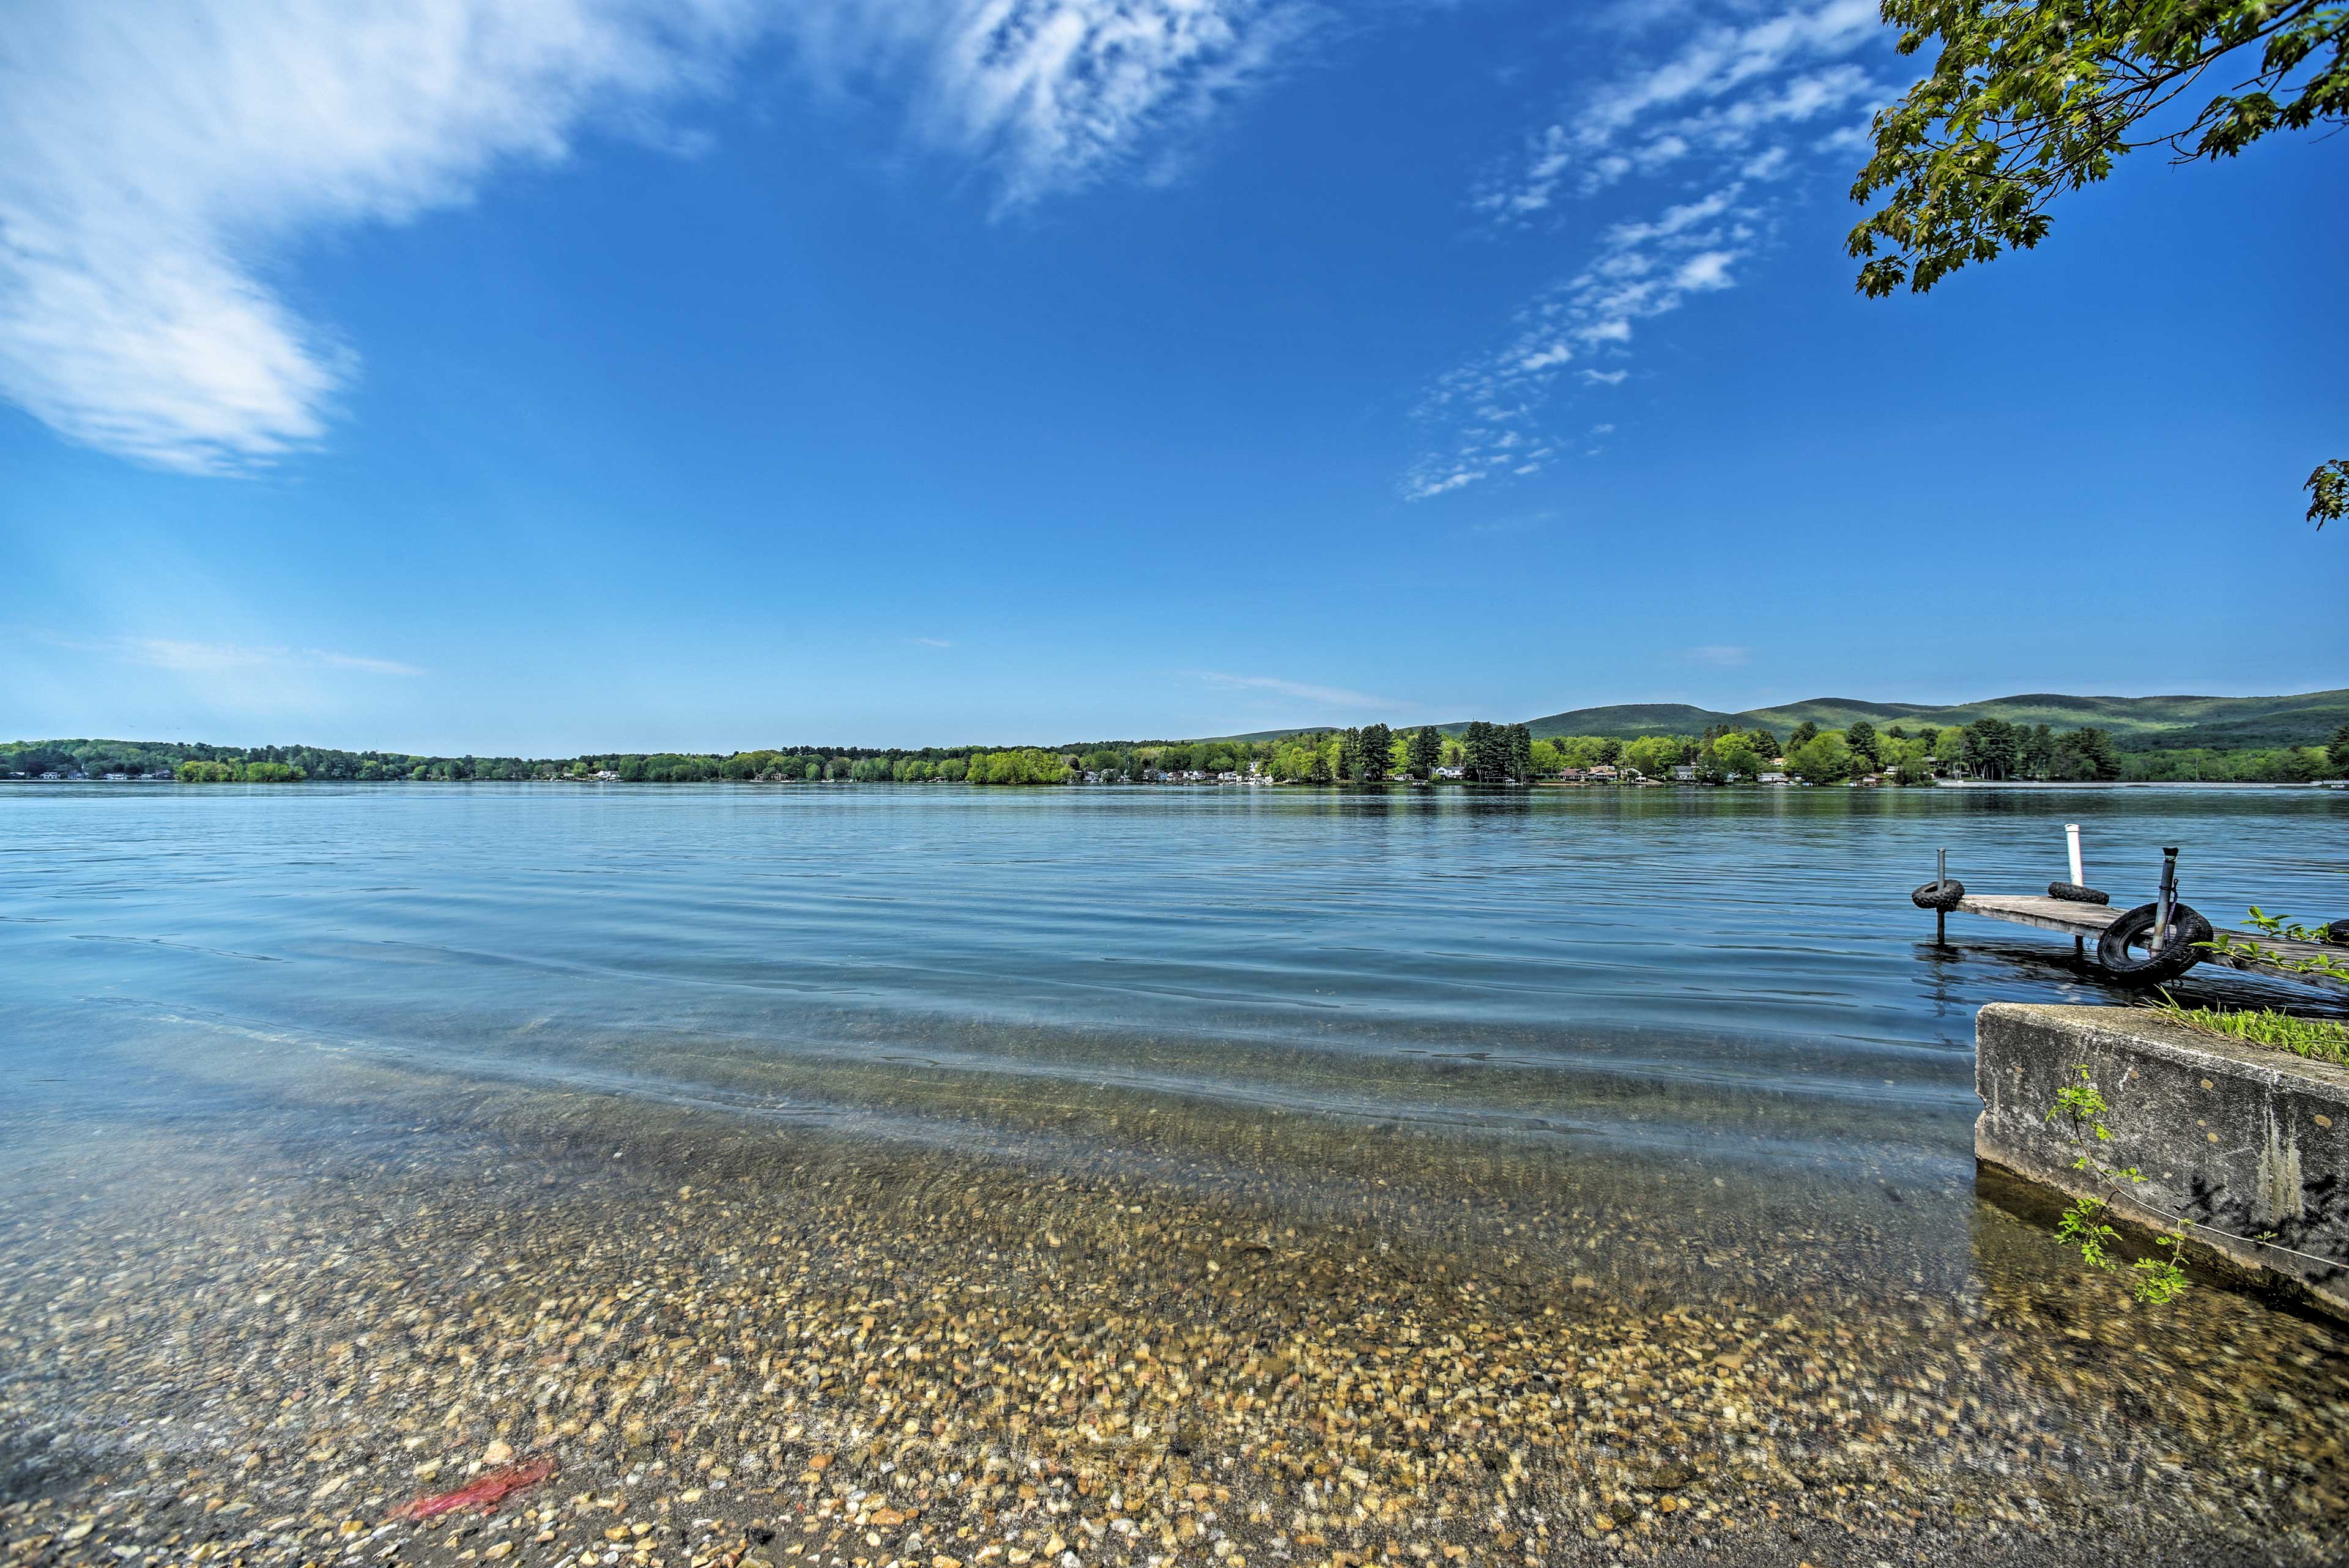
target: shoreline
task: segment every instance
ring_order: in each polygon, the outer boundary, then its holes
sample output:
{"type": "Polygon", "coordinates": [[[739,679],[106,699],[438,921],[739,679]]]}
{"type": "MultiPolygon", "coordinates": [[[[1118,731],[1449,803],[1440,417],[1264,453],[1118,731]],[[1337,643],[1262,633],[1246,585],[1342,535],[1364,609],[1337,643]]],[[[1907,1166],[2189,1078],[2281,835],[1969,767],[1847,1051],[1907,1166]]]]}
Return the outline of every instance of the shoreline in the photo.
{"type": "MultiPolygon", "coordinates": [[[[2212,1291],[2155,1320],[2072,1273],[2034,1232],[1964,1199],[1972,1283],[1909,1282],[1902,1205],[1837,1224],[1718,1188],[1702,1164],[1509,1153],[1226,1108],[1116,1102],[1016,1109],[1030,1129],[1089,1127],[1103,1155],[1064,1141],[1016,1159],[1007,1134],[927,1144],[876,1137],[791,1100],[791,1115],[459,1076],[343,1052],[275,1057],[257,1099],[206,1127],[118,1127],[101,1141],[69,1122],[32,1141],[0,1221],[16,1284],[0,1301],[7,1443],[0,1526],[13,1568],[137,1549],[162,1562],[454,1562],[834,1564],[1264,1563],[2017,1561],[2123,1561],[2158,1542],[2178,1561],[2317,1563],[2349,1513],[2340,1426],[2282,1432],[2240,1389],[2242,1365],[2273,1367],[2302,1406],[2349,1405],[2349,1341],[2212,1291]],[[562,1467],[492,1515],[384,1524],[412,1496],[460,1485],[510,1451],[562,1467]],[[1367,1208],[1315,1204],[1308,1181],[1352,1147],[1367,1208]],[[1159,1155],[1138,1162],[1115,1130],[1145,1117],[1159,1155]]],[[[197,1090],[252,1077],[253,1060],[190,1052],[170,1067],[197,1090]]]]}
{"type": "Polygon", "coordinates": [[[970,784],[966,780],[849,780],[704,779],[687,781],[622,780],[554,777],[543,779],[189,780],[144,778],[56,779],[0,777],[0,787],[88,785],[110,787],[160,785],[215,790],[234,787],[283,789],[419,787],[428,789],[561,786],[639,789],[734,788],[821,791],[876,789],[1098,791],[1258,789],[1366,793],[1450,789],[1500,793],[1549,789],[1617,790],[1665,789],[1718,792],[1828,791],[1915,793],[1932,789],[2080,791],[2164,789],[2251,791],[2349,791],[2349,779],[2292,781],[2161,779],[2053,780],[1935,779],[1929,784],[1774,783],[1707,784],[1655,778],[1627,782],[1547,779],[1498,784],[1393,779],[1375,784],[1259,779],[1090,783],[970,784]]]}

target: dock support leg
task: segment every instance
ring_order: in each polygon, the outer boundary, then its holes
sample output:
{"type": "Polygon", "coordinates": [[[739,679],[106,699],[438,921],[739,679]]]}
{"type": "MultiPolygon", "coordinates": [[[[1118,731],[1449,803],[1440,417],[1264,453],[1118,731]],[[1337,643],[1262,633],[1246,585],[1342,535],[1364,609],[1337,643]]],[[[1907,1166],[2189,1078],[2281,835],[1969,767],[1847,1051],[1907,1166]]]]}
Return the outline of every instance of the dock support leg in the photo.
{"type": "Polygon", "coordinates": [[[2075,935],[2075,959],[2085,959],[2085,938],[2075,935]]]}
{"type": "Polygon", "coordinates": [[[1946,912],[1936,910],[1936,944],[1946,945],[1946,912]]]}

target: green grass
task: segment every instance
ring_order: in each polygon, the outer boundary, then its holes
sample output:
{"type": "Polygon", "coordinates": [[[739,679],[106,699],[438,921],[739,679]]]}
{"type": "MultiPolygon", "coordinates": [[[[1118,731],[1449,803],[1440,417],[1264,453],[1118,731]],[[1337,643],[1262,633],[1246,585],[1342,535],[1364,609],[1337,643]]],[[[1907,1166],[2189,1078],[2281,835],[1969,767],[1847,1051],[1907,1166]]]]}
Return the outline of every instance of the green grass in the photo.
{"type": "Polygon", "coordinates": [[[2268,1009],[2251,1011],[2183,1006],[2164,995],[2161,1000],[2148,1005],[2155,1012],[2189,1028],[2333,1064],[2349,1066],[2349,1024],[2303,1018],[2268,1009]]]}

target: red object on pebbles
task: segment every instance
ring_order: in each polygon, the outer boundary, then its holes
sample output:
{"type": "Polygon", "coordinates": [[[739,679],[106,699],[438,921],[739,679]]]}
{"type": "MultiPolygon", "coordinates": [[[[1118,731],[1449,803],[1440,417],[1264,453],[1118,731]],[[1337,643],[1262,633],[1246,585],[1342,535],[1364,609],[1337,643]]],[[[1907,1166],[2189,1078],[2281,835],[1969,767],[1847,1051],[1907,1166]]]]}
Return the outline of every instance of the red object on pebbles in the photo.
{"type": "Polygon", "coordinates": [[[557,1462],[551,1457],[543,1457],[487,1473],[455,1491],[419,1497],[397,1509],[390,1517],[394,1520],[422,1521],[461,1509],[477,1508],[485,1514],[493,1511],[500,1501],[513,1492],[540,1482],[554,1473],[557,1462]]]}

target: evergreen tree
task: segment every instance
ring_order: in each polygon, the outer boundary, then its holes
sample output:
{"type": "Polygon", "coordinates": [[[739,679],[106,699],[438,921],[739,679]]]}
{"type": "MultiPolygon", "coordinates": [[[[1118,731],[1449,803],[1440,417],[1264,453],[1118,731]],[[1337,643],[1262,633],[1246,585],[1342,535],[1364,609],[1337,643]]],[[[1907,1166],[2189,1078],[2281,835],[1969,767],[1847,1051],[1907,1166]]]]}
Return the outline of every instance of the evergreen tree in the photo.
{"type": "Polygon", "coordinates": [[[1533,742],[1528,726],[1514,723],[1506,727],[1506,736],[1508,755],[1507,767],[1508,776],[1519,782],[1530,782],[1534,776],[1533,742]]]}
{"type": "MultiPolygon", "coordinates": [[[[1483,721],[1471,721],[1463,738],[1464,779],[1475,783],[1502,783],[1509,778],[1512,762],[1512,743],[1508,728],[1483,721]]],[[[1528,758],[1531,741],[1527,741],[1528,758]]]]}
{"type": "Polygon", "coordinates": [[[2017,728],[2017,769],[2023,776],[2044,779],[2049,775],[2056,760],[2056,742],[2050,727],[2043,723],[2027,730],[2017,728]]]}
{"type": "Polygon", "coordinates": [[[2047,774],[2060,779],[2107,780],[2119,779],[2123,769],[2108,732],[2095,727],[2085,727],[2054,738],[2050,744],[2047,774]]]}
{"type": "Polygon", "coordinates": [[[1366,782],[1382,782],[1390,772],[1392,732],[1385,724],[1364,725],[1359,732],[1358,751],[1359,768],[1357,779],[1366,782]]]}
{"type": "Polygon", "coordinates": [[[1965,727],[1962,733],[1964,760],[1978,777],[2002,780],[2013,776],[2019,748],[2016,727],[1996,717],[1985,717],[1965,727]]]}
{"type": "Polygon", "coordinates": [[[1806,720],[1798,724],[1792,732],[1787,744],[1787,751],[1789,755],[1802,748],[1819,734],[1818,726],[1806,720]]]}
{"type": "Polygon", "coordinates": [[[1877,732],[1868,721],[1862,719],[1854,722],[1845,732],[1846,744],[1855,756],[1863,759],[1871,767],[1880,761],[1880,751],[1877,732]]]}
{"type": "MultiPolygon", "coordinates": [[[[1409,769],[1414,778],[1426,779],[1440,762],[1443,747],[1443,735],[1433,726],[1423,726],[1411,735],[1408,750],[1409,769]]],[[[2344,727],[2344,735],[2349,735],[2349,727],[2344,727]]]]}

